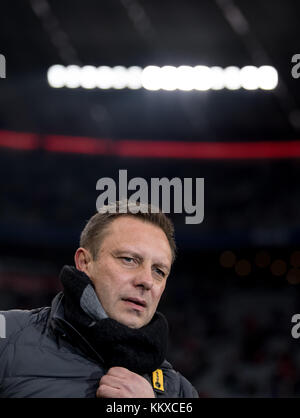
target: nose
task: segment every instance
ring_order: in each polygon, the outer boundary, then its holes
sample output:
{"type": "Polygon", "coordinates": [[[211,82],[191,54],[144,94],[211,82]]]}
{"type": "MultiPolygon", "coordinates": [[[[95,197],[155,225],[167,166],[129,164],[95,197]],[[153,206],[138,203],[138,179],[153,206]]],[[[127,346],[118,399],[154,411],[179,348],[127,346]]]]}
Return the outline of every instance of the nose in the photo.
{"type": "Polygon", "coordinates": [[[136,273],[134,282],[135,286],[139,286],[142,287],[147,290],[151,290],[151,289],[153,286],[153,280],[151,267],[146,267],[142,268],[137,272],[136,273]]]}

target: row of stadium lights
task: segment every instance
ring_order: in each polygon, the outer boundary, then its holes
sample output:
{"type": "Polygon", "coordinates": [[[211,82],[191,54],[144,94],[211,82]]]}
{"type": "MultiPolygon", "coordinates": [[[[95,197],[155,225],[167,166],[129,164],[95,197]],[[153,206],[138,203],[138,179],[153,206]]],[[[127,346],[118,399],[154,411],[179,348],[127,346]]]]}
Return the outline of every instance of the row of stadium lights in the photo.
{"type": "MultiPolygon", "coordinates": [[[[284,260],[278,259],[271,262],[271,257],[269,253],[265,251],[261,251],[256,254],[254,262],[257,267],[261,268],[265,268],[269,266],[271,273],[275,276],[282,276],[286,274],[286,280],[291,284],[296,284],[300,283],[300,251],[295,251],[291,254],[290,259],[290,267],[288,268],[287,264],[284,260]]],[[[247,276],[251,273],[252,267],[250,262],[245,259],[237,260],[236,255],[231,251],[224,251],[220,257],[220,263],[222,267],[226,268],[230,268],[234,267],[236,274],[240,276],[247,276]]]]}
{"type": "Polygon", "coordinates": [[[65,66],[59,65],[52,65],[47,72],[47,77],[49,85],[54,88],[78,88],[93,89],[97,88],[102,89],[124,89],[126,88],[134,90],[143,88],[152,91],[156,91],[160,90],[171,91],[179,90],[184,91],[197,91],[218,90],[224,89],[235,90],[242,88],[249,90],[263,89],[264,90],[271,90],[275,89],[278,83],[278,74],[275,68],[267,65],[259,67],[249,65],[241,68],[234,66],[223,68],[217,66],[211,67],[200,65],[194,67],[182,65],[178,67],[170,66],[166,66],[160,67],[151,65],[144,68],[135,66],[127,68],[120,66],[113,67],[103,66],[97,67],[89,65],[81,67],[74,65],[65,66]]]}

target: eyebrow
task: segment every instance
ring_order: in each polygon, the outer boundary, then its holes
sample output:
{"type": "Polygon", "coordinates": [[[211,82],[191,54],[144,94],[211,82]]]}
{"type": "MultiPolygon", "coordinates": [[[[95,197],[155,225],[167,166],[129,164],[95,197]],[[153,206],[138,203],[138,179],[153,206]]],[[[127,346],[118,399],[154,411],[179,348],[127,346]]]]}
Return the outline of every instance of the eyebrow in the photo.
{"type": "MultiPolygon", "coordinates": [[[[128,249],[125,249],[121,250],[117,250],[112,252],[117,255],[121,255],[125,253],[127,253],[131,255],[141,261],[144,260],[144,257],[138,253],[133,250],[128,249]]],[[[153,264],[159,267],[161,267],[163,268],[169,273],[171,269],[171,265],[170,267],[164,263],[160,261],[157,261],[153,263],[153,264]]]]}

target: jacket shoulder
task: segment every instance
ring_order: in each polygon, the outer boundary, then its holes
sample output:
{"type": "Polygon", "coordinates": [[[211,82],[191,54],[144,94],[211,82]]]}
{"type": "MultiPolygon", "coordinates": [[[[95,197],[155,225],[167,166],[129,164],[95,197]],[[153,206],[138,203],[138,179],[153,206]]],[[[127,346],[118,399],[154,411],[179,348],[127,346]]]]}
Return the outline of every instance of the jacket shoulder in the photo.
{"type": "Polygon", "coordinates": [[[5,311],[0,311],[0,355],[1,353],[1,349],[12,340],[14,336],[24,329],[31,325],[35,323],[42,322],[46,321],[47,316],[48,318],[50,308],[46,307],[29,310],[21,310],[17,309],[5,311]]]}
{"type": "Polygon", "coordinates": [[[0,372],[0,388],[4,377],[8,374],[8,373],[15,351],[15,346],[17,342],[27,338],[32,340],[33,334],[30,332],[26,332],[34,323],[44,327],[46,323],[46,319],[49,314],[49,308],[37,308],[39,309],[27,310],[18,310],[0,311],[0,365],[1,363],[0,372]]]}
{"type": "Polygon", "coordinates": [[[198,392],[194,386],[182,375],[178,372],[178,373],[180,380],[180,393],[179,397],[182,398],[198,398],[199,396],[198,392]]]}
{"type": "Polygon", "coordinates": [[[165,396],[169,397],[180,398],[196,398],[199,396],[197,391],[191,383],[180,373],[173,368],[172,364],[165,360],[161,366],[165,379],[166,383],[166,392],[165,396]]]}

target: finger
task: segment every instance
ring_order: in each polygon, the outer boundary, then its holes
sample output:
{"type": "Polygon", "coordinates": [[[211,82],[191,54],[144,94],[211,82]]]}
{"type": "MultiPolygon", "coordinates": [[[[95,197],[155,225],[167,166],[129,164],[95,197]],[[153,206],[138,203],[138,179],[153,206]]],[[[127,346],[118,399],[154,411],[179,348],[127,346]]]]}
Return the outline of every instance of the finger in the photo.
{"type": "Polygon", "coordinates": [[[134,373],[127,369],[122,367],[112,367],[108,370],[107,375],[109,375],[119,377],[126,377],[134,373]]]}
{"type": "Polygon", "coordinates": [[[96,395],[97,398],[119,398],[121,397],[119,389],[109,386],[105,385],[101,385],[97,390],[96,395]]]}
{"type": "Polygon", "coordinates": [[[105,375],[100,379],[99,386],[104,385],[113,387],[119,389],[123,386],[124,386],[124,379],[121,378],[117,376],[109,375],[105,375]]]}

